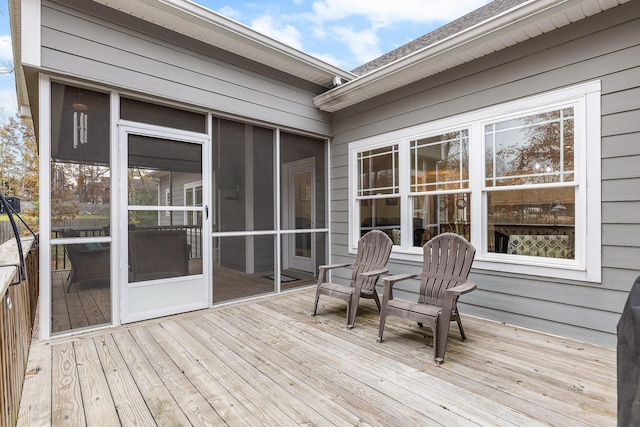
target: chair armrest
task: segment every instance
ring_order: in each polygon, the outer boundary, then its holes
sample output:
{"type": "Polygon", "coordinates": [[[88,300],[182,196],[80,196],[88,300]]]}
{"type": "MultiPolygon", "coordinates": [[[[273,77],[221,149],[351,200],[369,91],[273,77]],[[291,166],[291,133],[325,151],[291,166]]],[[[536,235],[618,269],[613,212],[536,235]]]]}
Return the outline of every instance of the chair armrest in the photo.
{"type": "Polygon", "coordinates": [[[386,285],[387,283],[392,287],[396,282],[416,277],[419,274],[400,274],[396,275],[390,276],[383,278],[383,285],[386,285]]]}
{"type": "Polygon", "coordinates": [[[319,269],[327,269],[325,270],[331,269],[345,267],[353,266],[349,263],[340,263],[342,264],[337,264],[323,265],[319,266],[319,269]]]}
{"type": "Polygon", "coordinates": [[[340,263],[342,264],[337,264],[323,265],[319,266],[318,282],[318,286],[322,283],[326,282],[326,274],[328,270],[338,268],[346,267],[350,267],[354,264],[346,263],[340,263]]]}
{"type": "Polygon", "coordinates": [[[446,292],[458,296],[465,294],[472,291],[476,288],[476,284],[468,280],[454,287],[447,289],[446,292]]]}
{"type": "Polygon", "coordinates": [[[367,277],[378,276],[387,273],[389,270],[386,268],[383,269],[370,271],[359,273],[359,275],[367,277]]]}
{"type": "Polygon", "coordinates": [[[388,301],[393,299],[393,287],[395,283],[404,280],[416,277],[419,274],[399,274],[397,275],[390,276],[383,278],[383,299],[382,306],[385,307],[388,301]]]}

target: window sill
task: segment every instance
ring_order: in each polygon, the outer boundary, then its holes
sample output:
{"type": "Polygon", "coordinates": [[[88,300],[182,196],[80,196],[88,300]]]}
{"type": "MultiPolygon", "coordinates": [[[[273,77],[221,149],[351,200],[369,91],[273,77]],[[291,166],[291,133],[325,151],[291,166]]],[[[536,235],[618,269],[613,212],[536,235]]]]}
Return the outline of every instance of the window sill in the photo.
{"type": "MultiPolygon", "coordinates": [[[[477,254],[473,264],[472,270],[479,270],[488,273],[492,272],[514,274],[525,276],[532,276],[599,283],[601,282],[600,271],[599,267],[588,269],[578,266],[576,260],[567,260],[551,258],[542,258],[514,256],[518,259],[511,260],[504,256],[495,257],[487,256],[481,257],[477,254]]],[[[401,249],[395,245],[389,260],[394,261],[403,261],[415,263],[421,263],[424,258],[420,248],[409,249],[401,249]]],[[[356,255],[356,248],[351,248],[350,252],[356,255]]]]}

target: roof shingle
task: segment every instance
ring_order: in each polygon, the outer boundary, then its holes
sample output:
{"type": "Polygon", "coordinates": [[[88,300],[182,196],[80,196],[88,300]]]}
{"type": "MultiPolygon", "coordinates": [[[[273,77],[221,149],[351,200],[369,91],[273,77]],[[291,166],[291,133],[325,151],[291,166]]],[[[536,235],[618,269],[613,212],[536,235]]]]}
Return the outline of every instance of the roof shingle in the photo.
{"type": "Polygon", "coordinates": [[[486,20],[529,0],[495,0],[435,30],[389,52],[375,59],[352,70],[354,74],[361,76],[381,67],[429,46],[435,43],[460,32],[486,20]]]}

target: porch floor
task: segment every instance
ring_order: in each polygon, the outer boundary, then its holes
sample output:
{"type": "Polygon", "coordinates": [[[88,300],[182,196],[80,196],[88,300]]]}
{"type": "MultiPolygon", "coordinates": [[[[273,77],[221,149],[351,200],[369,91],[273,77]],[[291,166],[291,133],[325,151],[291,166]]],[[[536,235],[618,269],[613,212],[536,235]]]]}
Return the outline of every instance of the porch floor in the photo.
{"type": "Polygon", "coordinates": [[[434,365],[431,332],[399,318],[389,317],[383,343],[376,343],[378,317],[374,302],[363,299],[354,330],[345,329],[345,303],[322,296],[317,317],[311,317],[314,294],[313,288],[130,325],[32,344],[18,422],[18,426],[69,425],[77,426],[142,425],[235,425],[286,426],[290,425],[461,426],[616,426],[616,350],[521,329],[516,327],[462,315],[468,339],[462,343],[456,324],[452,325],[445,361],[441,366],[434,365]]]}

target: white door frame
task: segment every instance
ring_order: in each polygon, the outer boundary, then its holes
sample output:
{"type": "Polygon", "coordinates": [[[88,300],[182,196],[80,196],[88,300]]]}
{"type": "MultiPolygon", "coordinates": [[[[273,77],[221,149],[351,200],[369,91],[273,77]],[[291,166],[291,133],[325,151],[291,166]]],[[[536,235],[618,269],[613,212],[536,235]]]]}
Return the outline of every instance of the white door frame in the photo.
{"type": "Polygon", "coordinates": [[[315,244],[315,233],[311,231],[315,226],[316,219],[315,174],[315,157],[308,158],[286,163],[282,165],[282,182],[283,230],[295,230],[295,185],[293,179],[294,175],[304,172],[310,172],[311,176],[310,185],[311,208],[310,229],[300,230],[289,234],[286,238],[282,239],[283,245],[283,254],[282,258],[283,262],[282,270],[292,268],[315,274],[316,251],[315,244]],[[309,258],[296,256],[295,251],[295,241],[296,235],[301,233],[310,234],[310,240],[311,253],[309,258]]]}
{"type": "MultiPolygon", "coordinates": [[[[141,282],[129,283],[128,270],[128,214],[129,210],[127,188],[128,156],[128,137],[132,134],[202,145],[202,181],[204,186],[209,180],[210,139],[209,135],[125,121],[120,121],[118,136],[119,160],[120,166],[118,180],[118,201],[121,208],[117,221],[120,238],[119,247],[120,258],[117,268],[120,286],[120,323],[126,323],[174,314],[209,307],[211,299],[211,292],[209,270],[205,267],[202,274],[141,282]]],[[[210,236],[209,223],[205,210],[209,203],[209,192],[203,188],[203,204],[202,208],[203,225],[202,236],[210,236]]],[[[202,238],[202,259],[209,256],[209,239],[202,238]]],[[[170,206],[171,211],[191,212],[194,207],[178,206],[170,206]]],[[[159,203],[155,208],[160,211],[169,208],[163,203],[159,203]]]]}

